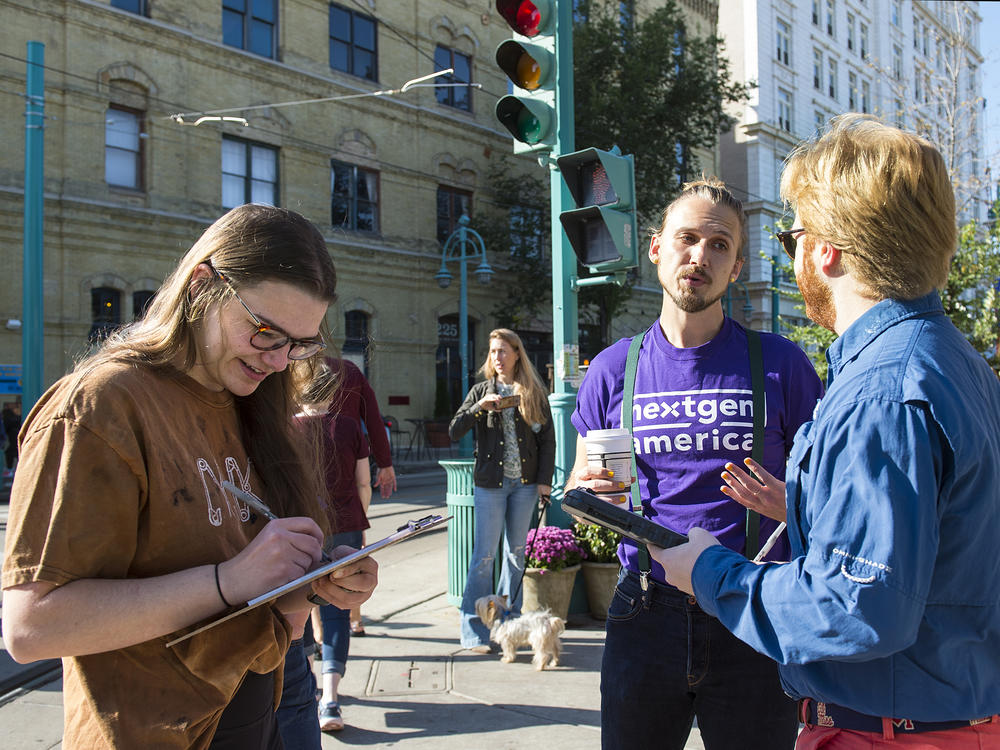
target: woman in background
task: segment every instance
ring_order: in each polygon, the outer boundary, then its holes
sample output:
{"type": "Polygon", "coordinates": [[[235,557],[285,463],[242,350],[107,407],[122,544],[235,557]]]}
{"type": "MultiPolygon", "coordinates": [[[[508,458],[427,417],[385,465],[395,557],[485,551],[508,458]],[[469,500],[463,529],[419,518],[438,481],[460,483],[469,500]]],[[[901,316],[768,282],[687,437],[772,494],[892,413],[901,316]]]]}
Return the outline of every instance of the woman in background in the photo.
{"type": "Polygon", "coordinates": [[[461,607],[461,646],[478,653],[489,653],[489,630],[475,614],[475,603],[478,598],[493,593],[494,562],[501,536],[504,540],[504,553],[498,592],[509,596],[518,588],[517,599],[510,602],[513,613],[519,613],[522,599],[518,583],[523,575],[526,539],[535,506],[540,497],[545,504],[550,497],[555,454],[555,440],[546,387],[524,351],[520,337],[510,329],[500,328],[490,332],[488,355],[480,370],[486,380],[473,386],[449,425],[449,435],[454,442],[472,428],[475,442],[474,495],[475,525],[473,550],[461,607]],[[503,408],[501,398],[519,396],[519,404],[503,408]]]}

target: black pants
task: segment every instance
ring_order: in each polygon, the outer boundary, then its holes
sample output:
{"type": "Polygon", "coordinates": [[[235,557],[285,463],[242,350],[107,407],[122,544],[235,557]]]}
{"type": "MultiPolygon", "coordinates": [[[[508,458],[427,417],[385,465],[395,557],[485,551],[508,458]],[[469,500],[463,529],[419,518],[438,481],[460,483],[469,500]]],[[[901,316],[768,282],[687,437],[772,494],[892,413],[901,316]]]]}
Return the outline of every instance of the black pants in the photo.
{"type": "Polygon", "coordinates": [[[273,704],[274,696],[274,673],[264,675],[248,672],[242,684],[224,711],[209,750],[285,750],[279,732],[273,704]]]}

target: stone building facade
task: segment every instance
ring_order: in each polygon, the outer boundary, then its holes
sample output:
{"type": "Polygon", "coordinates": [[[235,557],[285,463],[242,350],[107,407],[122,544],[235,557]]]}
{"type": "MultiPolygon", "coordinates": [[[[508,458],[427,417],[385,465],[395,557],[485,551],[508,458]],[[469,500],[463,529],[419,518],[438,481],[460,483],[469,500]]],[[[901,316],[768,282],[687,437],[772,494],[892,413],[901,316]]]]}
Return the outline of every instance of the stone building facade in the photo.
{"type": "MultiPolygon", "coordinates": [[[[491,164],[508,155],[512,168],[546,179],[546,172],[531,156],[511,157],[511,140],[494,118],[494,104],[508,87],[493,58],[495,47],[510,34],[491,2],[462,0],[198,0],[0,0],[5,42],[0,61],[0,119],[5,147],[0,155],[0,269],[5,291],[0,297],[0,322],[21,318],[26,43],[42,42],[45,56],[44,207],[44,388],[66,372],[104,330],[133,320],[176,262],[206,226],[231,207],[253,199],[295,209],[321,227],[339,274],[339,298],[328,313],[331,329],[344,355],[364,366],[384,411],[401,420],[432,416],[439,380],[446,379],[452,400],[459,375],[457,334],[458,284],[440,290],[435,280],[443,243],[463,212],[474,214],[496,203],[488,178],[491,164]],[[456,72],[401,92],[381,93],[448,66],[456,72]]],[[[500,287],[512,281],[501,248],[488,248],[495,276],[491,286],[468,285],[471,334],[470,370],[482,361],[500,287]]],[[[612,330],[616,337],[644,328],[659,309],[660,289],[643,259],[633,299],[612,330]]],[[[541,370],[551,359],[550,311],[522,332],[541,370]]],[[[711,0],[677,1],[699,35],[712,31],[719,5],[711,0]]],[[[0,364],[21,363],[21,332],[0,325],[0,364]]],[[[702,165],[715,172],[717,154],[704,154],[702,165]]]]}

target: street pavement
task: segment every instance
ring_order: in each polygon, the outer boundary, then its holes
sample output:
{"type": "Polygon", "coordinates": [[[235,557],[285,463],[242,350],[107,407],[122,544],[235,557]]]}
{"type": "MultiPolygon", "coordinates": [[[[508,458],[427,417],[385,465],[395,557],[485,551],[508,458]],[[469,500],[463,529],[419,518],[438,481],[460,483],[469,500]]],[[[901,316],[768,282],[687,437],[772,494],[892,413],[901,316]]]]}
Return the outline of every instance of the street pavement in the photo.
{"type": "MultiPolygon", "coordinates": [[[[346,728],[323,736],[323,749],[350,746],[385,748],[401,745],[414,750],[462,748],[508,749],[539,746],[550,750],[600,748],[600,665],[603,646],[603,623],[584,614],[571,614],[564,636],[561,666],[536,673],[530,663],[530,652],[522,649],[515,664],[502,664],[497,654],[479,655],[462,650],[458,642],[459,622],[457,609],[447,602],[447,530],[439,529],[378,552],[380,584],[363,609],[367,636],[352,639],[348,670],[341,684],[341,702],[346,728]]],[[[39,665],[17,665],[0,651],[0,749],[17,750],[61,747],[62,719],[61,672],[50,663],[39,677],[39,665]]],[[[407,521],[432,513],[446,514],[445,472],[431,463],[397,466],[400,489],[389,501],[373,498],[368,539],[378,539],[407,521]]],[[[704,750],[696,727],[685,750],[704,750]]],[[[0,505],[0,520],[5,522],[7,505],[0,505]]]]}

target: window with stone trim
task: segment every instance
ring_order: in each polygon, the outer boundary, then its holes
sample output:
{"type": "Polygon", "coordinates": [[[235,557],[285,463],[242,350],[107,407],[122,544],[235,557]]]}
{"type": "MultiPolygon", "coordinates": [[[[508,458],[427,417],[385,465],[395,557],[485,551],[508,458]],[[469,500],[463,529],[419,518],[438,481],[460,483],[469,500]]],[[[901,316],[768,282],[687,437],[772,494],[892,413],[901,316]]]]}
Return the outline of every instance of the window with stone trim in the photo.
{"type": "Polygon", "coordinates": [[[776,60],[785,65],[790,65],[789,53],[791,34],[791,27],[789,23],[780,18],[776,19],[776,60]]]}
{"type": "Polygon", "coordinates": [[[439,84],[435,88],[436,99],[441,104],[470,112],[472,111],[471,86],[457,84],[467,84],[471,82],[471,57],[451,48],[439,44],[435,50],[434,60],[437,70],[453,68],[454,72],[446,76],[442,76],[435,79],[439,84]]]}
{"type": "Polygon", "coordinates": [[[96,287],[91,289],[92,324],[88,334],[88,340],[92,343],[99,343],[123,323],[121,310],[122,292],[114,287],[96,287]]]}
{"type": "Polygon", "coordinates": [[[442,245],[446,242],[449,236],[458,226],[458,220],[463,214],[471,216],[472,193],[468,191],[441,185],[437,188],[437,238],[442,245]]]}
{"type": "Polygon", "coordinates": [[[222,18],[223,44],[245,50],[264,57],[275,58],[277,53],[276,44],[277,36],[276,31],[278,12],[277,5],[279,0],[222,0],[222,18]]]}
{"type": "Polygon", "coordinates": [[[792,93],[780,87],[777,91],[778,99],[778,123],[779,127],[787,132],[791,132],[792,128],[792,93]]]}
{"type": "Polygon", "coordinates": [[[373,81],[378,80],[377,29],[377,19],[352,9],[331,3],[329,14],[329,63],[331,68],[373,81]]]}
{"type": "Polygon", "coordinates": [[[333,226],[348,230],[374,233],[379,231],[379,207],[378,203],[379,185],[379,176],[377,172],[346,163],[333,160],[331,164],[331,222],[333,226]]]}
{"type": "Polygon", "coordinates": [[[222,204],[226,209],[252,202],[278,206],[278,149],[265,144],[229,136],[222,136],[222,204]]]}
{"type": "Polygon", "coordinates": [[[144,112],[118,105],[110,105],[106,112],[105,129],[105,181],[111,186],[136,190],[144,189],[144,112]]]}
{"type": "Polygon", "coordinates": [[[132,300],[133,320],[138,320],[144,316],[155,294],[155,290],[139,290],[132,293],[132,300]]]}

